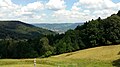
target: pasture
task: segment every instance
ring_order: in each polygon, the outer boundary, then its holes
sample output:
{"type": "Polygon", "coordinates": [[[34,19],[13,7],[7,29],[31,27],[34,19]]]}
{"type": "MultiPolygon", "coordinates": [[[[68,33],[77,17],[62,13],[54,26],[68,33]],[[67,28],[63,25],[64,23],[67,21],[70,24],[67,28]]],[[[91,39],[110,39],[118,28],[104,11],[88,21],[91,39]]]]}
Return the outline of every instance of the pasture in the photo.
{"type": "MultiPolygon", "coordinates": [[[[92,48],[82,50],[74,52],[67,53],[54,56],[53,56],[46,58],[37,58],[36,61],[36,67],[120,67],[120,45],[114,45],[110,46],[104,46],[92,48]]],[[[0,59],[0,67],[34,67],[34,59],[0,59]]]]}

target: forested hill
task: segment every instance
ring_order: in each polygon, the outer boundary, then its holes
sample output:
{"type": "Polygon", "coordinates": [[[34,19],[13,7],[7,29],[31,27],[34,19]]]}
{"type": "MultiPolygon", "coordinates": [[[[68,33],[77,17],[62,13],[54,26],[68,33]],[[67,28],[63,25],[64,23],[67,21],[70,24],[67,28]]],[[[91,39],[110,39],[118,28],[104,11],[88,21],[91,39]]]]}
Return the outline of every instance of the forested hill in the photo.
{"type": "Polygon", "coordinates": [[[101,19],[100,17],[96,20],[91,20],[90,22],[86,22],[84,25],[80,26],[79,26],[74,30],[79,30],[80,32],[80,36],[82,40],[84,43],[85,45],[86,43],[87,47],[97,46],[104,45],[116,44],[120,44],[120,10],[117,14],[113,14],[109,17],[108,17],[105,19],[101,19]]]}
{"type": "Polygon", "coordinates": [[[25,39],[32,38],[43,35],[51,34],[55,34],[55,33],[49,30],[36,27],[32,25],[24,23],[20,21],[0,21],[0,39],[11,38],[15,39],[13,38],[18,39],[25,39]]]}
{"type": "MultiPolygon", "coordinates": [[[[87,22],[80,26],[78,26],[73,30],[69,30],[63,34],[49,35],[44,36],[40,38],[30,39],[29,39],[26,41],[6,40],[0,40],[0,49],[1,47],[0,54],[0,58],[24,58],[41,57],[47,57],[53,55],[61,54],[63,53],[76,51],[85,49],[90,48],[101,46],[111,45],[115,45],[120,44],[120,11],[116,14],[114,14],[109,17],[105,19],[101,19],[100,16],[98,19],[87,22]]],[[[24,24],[20,23],[20,27],[18,24],[18,23],[15,25],[15,23],[12,24],[10,23],[12,25],[9,29],[9,23],[7,23],[4,27],[4,23],[1,23],[1,27],[0,25],[2,32],[7,31],[7,34],[10,31],[21,32],[22,30],[22,33],[26,33],[26,35],[31,35],[27,32],[32,31],[36,31],[37,29],[30,25],[31,26],[24,24]],[[6,25],[8,24],[8,26],[6,25]],[[18,25],[17,27],[16,25],[18,25]],[[5,29],[2,29],[3,28],[5,29]],[[30,30],[29,29],[30,27],[30,30]]],[[[35,32],[34,34],[36,34],[35,32]]]]}
{"type": "Polygon", "coordinates": [[[74,51],[83,49],[87,48],[91,48],[94,47],[107,45],[120,44],[120,11],[116,14],[114,14],[109,17],[105,18],[107,19],[102,19],[99,17],[98,19],[94,20],[92,19],[91,21],[87,22],[80,26],[77,26],[75,30],[69,30],[64,34],[60,36],[59,35],[60,39],[56,40],[57,41],[55,47],[56,45],[57,50],[56,48],[56,53],[59,54],[61,53],[74,51]]]}

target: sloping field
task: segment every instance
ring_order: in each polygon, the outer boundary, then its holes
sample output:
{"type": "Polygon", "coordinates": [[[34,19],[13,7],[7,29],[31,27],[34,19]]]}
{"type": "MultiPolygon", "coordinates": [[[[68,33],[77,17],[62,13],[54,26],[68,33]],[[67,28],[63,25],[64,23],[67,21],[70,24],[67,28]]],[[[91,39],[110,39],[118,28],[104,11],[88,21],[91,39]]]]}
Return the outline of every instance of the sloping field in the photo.
{"type": "MultiPolygon", "coordinates": [[[[50,57],[46,58],[41,58],[43,59],[37,58],[36,62],[36,64],[37,62],[36,67],[120,67],[120,45],[113,45],[111,46],[104,46],[92,48],[87,49],[74,52],[68,53],[63,54],[50,57]]],[[[33,60],[35,59],[1,59],[0,62],[0,67],[34,67],[34,65],[33,60]]]]}
{"type": "Polygon", "coordinates": [[[120,45],[113,45],[111,46],[105,46],[93,48],[82,50],[74,52],[63,54],[55,56],[54,57],[60,58],[64,58],[77,59],[89,59],[102,60],[112,60],[110,61],[117,59],[119,59],[120,57],[119,53],[120,55],[120,45]]]}

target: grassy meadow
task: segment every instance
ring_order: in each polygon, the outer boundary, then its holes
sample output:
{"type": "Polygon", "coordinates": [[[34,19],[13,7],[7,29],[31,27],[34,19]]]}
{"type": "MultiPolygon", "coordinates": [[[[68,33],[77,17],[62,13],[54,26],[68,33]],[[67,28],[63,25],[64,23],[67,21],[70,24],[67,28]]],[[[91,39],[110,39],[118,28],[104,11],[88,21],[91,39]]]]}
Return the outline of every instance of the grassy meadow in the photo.
{"type": "MultiPolygon", "coordinates": [[[[36,67],[120,67],[120,45],[114,45],[110,46],[104,46],[92,48],[87,49],[74,52],[62,54],[60,55],[53,56],[46,58],[37,58],[36,61],[37,65],[36,63],[36,67]]],[[[34,67],[34,59],[0,59],[0,67],[34,67]]]]}

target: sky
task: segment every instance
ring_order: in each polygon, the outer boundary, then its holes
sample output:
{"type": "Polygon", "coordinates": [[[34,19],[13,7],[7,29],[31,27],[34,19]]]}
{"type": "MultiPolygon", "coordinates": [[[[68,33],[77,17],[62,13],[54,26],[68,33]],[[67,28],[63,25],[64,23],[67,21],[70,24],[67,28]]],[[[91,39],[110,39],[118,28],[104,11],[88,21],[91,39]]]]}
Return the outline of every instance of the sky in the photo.
{"type": "Polygon", "coordinates": [[[120,0],[0,0],[0,20],[18,20],[29,23],[72,23],[83,22],[88,21],[92,19],[97,19],[99,17],[103,18],[103,19],[111,15],[112,14],[117,13],[120,8],[120,0]]]}

